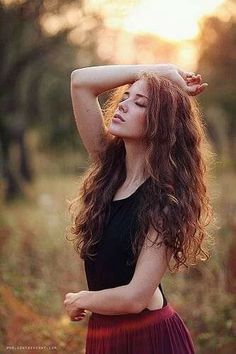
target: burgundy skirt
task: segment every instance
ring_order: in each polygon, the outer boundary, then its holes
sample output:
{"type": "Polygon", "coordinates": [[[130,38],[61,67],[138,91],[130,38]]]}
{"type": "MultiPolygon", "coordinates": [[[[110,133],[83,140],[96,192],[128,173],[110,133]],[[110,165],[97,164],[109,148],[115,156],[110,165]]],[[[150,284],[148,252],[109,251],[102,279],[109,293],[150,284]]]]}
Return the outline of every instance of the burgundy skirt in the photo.
{"type": "Polygon", "coordinates": [[[135,314],[109,315],[105,315],[94,313],[90,315],[88,323],[88,328],[86,340],[86,349],[85,354],[194,354],[195,351],[192,339],[189,331],[182,319],[169,303],[164,308],[153,310],[145,309],[139,313],[135,314]]]}

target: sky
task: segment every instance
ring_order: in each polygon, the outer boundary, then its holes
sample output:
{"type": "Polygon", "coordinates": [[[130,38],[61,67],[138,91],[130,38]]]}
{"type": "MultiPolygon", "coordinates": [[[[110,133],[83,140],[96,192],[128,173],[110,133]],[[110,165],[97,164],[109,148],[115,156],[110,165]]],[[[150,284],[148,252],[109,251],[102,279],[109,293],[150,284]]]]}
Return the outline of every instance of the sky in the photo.
{"type": "Polygon", "coordinates": [[[224,2],[224,0],[128,0],[130,1],[122,0],[118,1],[114,0],[87,0],[86,5],[100,11],[104,18],[104,23],[106,27],[120,32],[118,40],[118,44],[109,49],[107,44],[110,40],[103,39],[100,45],[104,53],[109,55],[109,50],[113,53],[112,58],[115,63],[119,64],[123,64],[137,61],[137,58],[142,61],[154,62],[158,59],[161,61],[170,59],[162,55],[158,56],[158,49],[154,57],[151,52],[149,57],[147,48],[143,56],[138,54],[135,46],[132,41],[132,36],[146,34],[155,35],[168,42],[174,44],[177,49],[172,60],[176,64],[187,70],[195,70],[197,65],[199,52],[196,40],[200,31],[201,22],[205,17],[210,15],[217,11],[224,2]]]}
{"type": "MultiPolygon", "coordinates": [[[[98,10],[104,18],[105,25],[109,28],[114,29],[121,29],[135,34],[150,33],[161,37],[166,40],[174,42],[179,42],[183,40],[190,40],[197,37],[199,30],[199,24],[202,18],[210,14],[216,10],[218,6],[225,2],[222,0],[118,0],[85,0],[85,7],[98,10]]],[[[69,22],[77,22],[77,12],[80,7],[75,5],[69,16],[69,22]]],[[[51,33],[54,25],[56,32],[58,27],[58,20],[51,17],[50,21],[51,33]]],[[[8,4],[16,2],[21,2],[21,0],[2,0],[3,3],[8,4]]],[[[60,17],[61,22],[68,20],[64,12],[64,18],[60,17]]]]}
{"type": "MultiPolygon", "coordinates": [[[[107,0],[86,0],[84,3],[84,10],[88,9],[88,15],[91,9],[102,16],[105,30],[93,34],[98,37],[97,46],[98,55],[103,59],[117,64],[171,62],[182,67],[183,69],[195,71],[198,61],[199,51],[197,38],[201,28],[201,23],[204,17],[217,12],[222,16],[223,10],[219,8],[226,0],[107,0]],[[144,42],[140,45],[137,45],[137,38],[144,42]],[[147,35],[145,40],[142,39],[141,35],[147,35]],[[155,36],[159,37],[162,41],[162,43],[155,38],[155,36]]],[[[45,32],[52,34],[56,33],[64,27],[71,26],[75,26],[74,30],[69,33],[69,40],[73,43],[78,45],[84,40],[85,30],[94,29],[87,16],[85,21],[83,21],[83,13],[79,5],[75,3],[68,5],[62,12],[53,14],[46,13],[41,19],[45,32]]],[[[19,2],[23,0],[1,0],[6,3],[19,2]]],[[[78,63],[80,59],[78,52],[78,63]]],[[[227,12],[226,19],[229,15],[227,12]]]]}
{"type": "Polygon", "coordinates": [[[218,5],[222,4],[225,0],[143,0],[129,1],[127,6],[125,1],[119,3],[119,9],[117,5],[118,1],[100,0],[88,0],[88,2],[92,7],[101,9],[101,12],[105,14],[105,22],[108,27],[113,28],[121,28],[124,30],[134,33],[150,33],[155,34],[167,40],[176,42],[196,38],[199,30],[199,22],[202,18],[202,17],[210,14],[215,11],[218,5]]]}

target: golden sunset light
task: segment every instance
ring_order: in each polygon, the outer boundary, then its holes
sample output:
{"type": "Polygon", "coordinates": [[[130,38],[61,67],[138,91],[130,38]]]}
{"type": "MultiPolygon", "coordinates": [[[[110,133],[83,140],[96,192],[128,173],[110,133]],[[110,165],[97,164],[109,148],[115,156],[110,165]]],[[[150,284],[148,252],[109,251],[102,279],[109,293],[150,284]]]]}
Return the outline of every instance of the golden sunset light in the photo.
{"type": "MultiPolygon", "coordinates": [[[[153,53],[147,53],[148,47],[144,54],[144,48],[137,54],[136,46],[133,40],[134,36],[145,35],[157,36],[162,40],[168,42],[177,48],[173,58],[178,65],[184,65],[186,69],[193,70],[196,64],[198,56],[198,49],[195,42],[199,33],[201,20],[206,16],[213,14],[225,0],[133,0],[129,2],[124,1],[117,4],[117,2],[112,0],[90,0],[85,4],[90,8],[97,10],[104,17],[104,24],[108,30],[113,30],[118,32],[119,42],[112,50],[113,53],[112,58],[117,63],[137,62],[163,60],[172,60],[172,58],[160,52],[152,58],[153,53]]],[[[100,44],[100,48],[110,56],[110,46],[106,45],[108,38],[100,44]]]]}
{"type": "Polygon", "coordinates": [[[114,28],[121,28],[129,32],[136,33],[148,33],[155,34],[167,40],[174,41],[178,41],[195,38],[197,36],[199,28],[199,21],[205,16],[215,11],[217,7],[225,1],[223,0],[142,0],[138,0],[129,5],[126,11],[117,11],[115,3],[107,1],[101,0],[100,1],[90,0],[91,7],[101,8],[102,14],[104,10],[110,16],[105,16],[105,22],[107,26],[114,28]]]}
{"type": "Polygon", "coordinates": [[[1,257],[0,280],[0,312],[1,316],[0,353],[32,353],[43,348],[47,353],[114,354],[191,354],[235,354],[234,310],[236,283],[236,99],[236,0],[0,0],[1,105],[0,128],[0,251],[1,257]]]}
{"type": "Polygon", "coordinates": [[[224,2],[221,0],[163,0],[141,0],[130,12],[125,18],[122,27],[128,31],[137,33],[149,33],[156,34],[165,39],[173,41],[178,41],[195,38],[198,35],[199,25],[198,25],[201,18],[209,14],[216,9],[217,6],[224,2]]]}

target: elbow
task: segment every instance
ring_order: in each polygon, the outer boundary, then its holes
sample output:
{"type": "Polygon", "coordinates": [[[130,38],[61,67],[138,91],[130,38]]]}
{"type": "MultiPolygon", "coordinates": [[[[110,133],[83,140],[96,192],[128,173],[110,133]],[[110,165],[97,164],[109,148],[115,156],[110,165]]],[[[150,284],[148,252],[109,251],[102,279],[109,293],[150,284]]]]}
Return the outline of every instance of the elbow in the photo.
{"type": "Polygon", "coordinates": [[[78,87],[80,82],[78,71],[80,70],[77,69],[75,70],[73,70],[71,74],[71,86],[74,88],[78,87]]]}
{"type": "Polygon", "coordinates": [[[88,74],[88,73],[87,69],[86,71],[84,70],[88,68],[83,68],[79,69],[75,69],[75,70],[71,72],[71,89],[74,90],[81,89],[85,90],[84,89],[89,92],[95,96],[98,96],[98,94],[95,90],[91,82],[91,74],[88,74]],[[90,79],[89,77],[88,75],[90,75],[90,79]]]}
{"type": "Polygon", "coordinates": [[[76,69],[71,72],[71,86],[74,88],[81,87],[83,84],[82,83],[80,69],[76,69]]]}
{"type": "Polygon", "coordinates": [[[146,306],[146,302],[145,304],[139,299],[134,296],[135,297],[131,297],[128,302],[128,307],[127,312],[132,313],[140,313],[146,306]]]}
{"type": "Polygon", "coordinates": [[[128,312],[136,314],[141,312],[146,306],[141,303],[137,302],[132,302],[130,305],[130,311],[128,312]]]}

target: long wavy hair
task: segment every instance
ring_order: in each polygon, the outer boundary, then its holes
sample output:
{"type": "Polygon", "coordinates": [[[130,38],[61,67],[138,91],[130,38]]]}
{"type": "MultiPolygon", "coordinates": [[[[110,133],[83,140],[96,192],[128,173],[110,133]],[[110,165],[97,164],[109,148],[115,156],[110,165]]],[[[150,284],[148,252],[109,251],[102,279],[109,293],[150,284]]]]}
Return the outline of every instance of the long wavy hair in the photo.
{"type": "MultiPolygon", "coordinates": [[[[145,132],[142,140],[146,147],[145,158],[145,170],[150,179],[144,186],[139,205],[137,217],[138,229],[132,241],[133,258],[131,262],[136,262],[150,226],[154,227],[157,236],[153,244],[160,245],[164,242],[167,250],[171,249],[172,257],[174,263],[172,269],[167,261],[169,270],[174,272],[179,270],[181,266],[187,268],[191,265],[195,265],[198,260],[205,261],[210,257],[209,247],[213,240],[212,234],[207,229],[208,225],[216,220],[210,201],[207,184],[211,177],[210,173],[215,154],[211,149],[207,136],[206,128],[198,102],[195,98],[190,96],[178,86],[170,80],[154,73],[145,71],[137,75],[137,79],[146,79],[148,86],[148,95],[150,99],[147,108],[145,132]]],[[[74,235],[73,239],[66,237],[75,243],[76,250],[82,259],[88,258],[92,259],[96,254],[96,247],[99,243],[110,214],[110,205],[116,191],[124,182],[126,178],[125,155],[125,145],[121,137],[111,135],[106,129],[101,138],[101,148],[85,172],[81,177],[77,195],[69,204],[69,209],[72,219],[68,235],[74,235]]],[[[119,102],[123,94],[132,84],[127,84],[112,90],[109,97],[102,108],[105,126],[110,123],[119,102]]]]}

